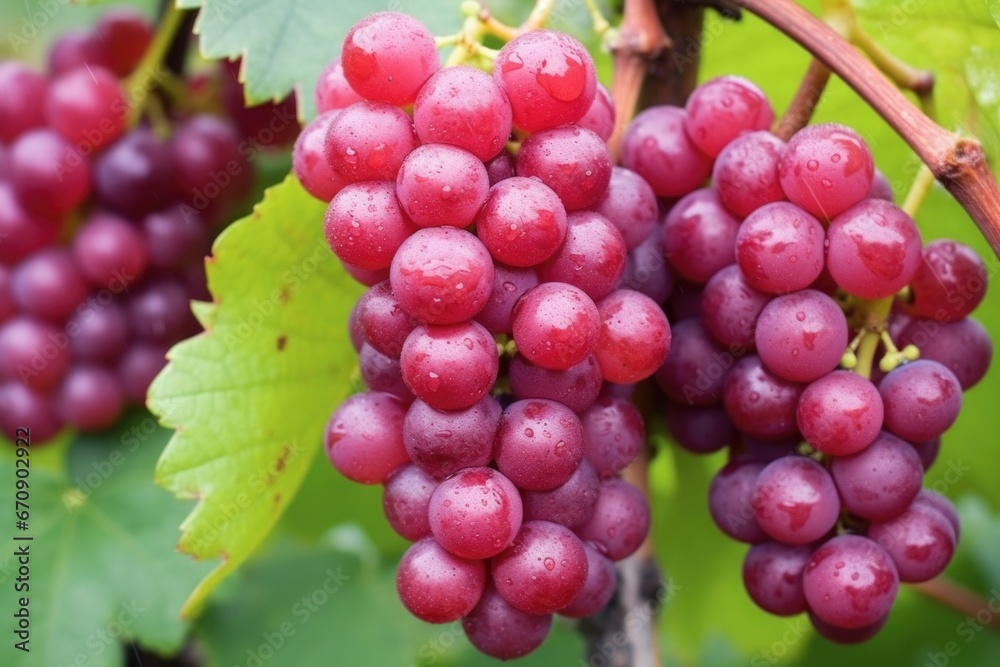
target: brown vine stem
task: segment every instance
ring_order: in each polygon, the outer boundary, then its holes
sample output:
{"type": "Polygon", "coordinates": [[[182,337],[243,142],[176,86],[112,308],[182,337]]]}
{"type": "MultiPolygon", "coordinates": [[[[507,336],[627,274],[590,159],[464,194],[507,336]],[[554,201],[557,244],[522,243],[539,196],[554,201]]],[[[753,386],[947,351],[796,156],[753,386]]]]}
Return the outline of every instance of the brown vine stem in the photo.
{"type": "Polygon", "coordinates": [[[805,75],[793,99],[785,113],[776,121],[771,132],[781,139],[787,141],[799,130],[807,125],[812,116],[830,77],[831,71],[820,61],[812,59],[805,75]]]}
{"type": "Polygon", "coordinates": [[[939,126],[904,97],[879,69],[828,26],[791,0],[738,0],[738,4],[767,21],[801,45],[846,82],[893,127],[969,214],[989,243],[995,254],[1000,258],[1000,188],[988,166],[981,145],[973,139],[962,138],[939,126]]]}
{"type": "Polygon", "coordinates": [[[926,582],[910,585],[913,589],[925,596],[964,615],[993,630],[1000,631],[1000,614],[995,613],[987,600],[953,581],[943,577],[939,577],[926,582]]]}

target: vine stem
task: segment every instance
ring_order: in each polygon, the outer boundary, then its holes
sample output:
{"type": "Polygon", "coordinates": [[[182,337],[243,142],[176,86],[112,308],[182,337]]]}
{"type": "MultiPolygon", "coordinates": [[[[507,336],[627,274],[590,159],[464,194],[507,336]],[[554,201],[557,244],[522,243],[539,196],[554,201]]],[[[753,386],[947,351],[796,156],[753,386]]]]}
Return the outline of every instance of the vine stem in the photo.
{"type": "Polygon", "coordinates": [[[966,616],[994,630],[1000,631],[1000,614],[995,613],[987,600],[957,583],[944,577],[939,577],[926,582],[910,585],[913,589],[925,596],[966,616]],[[985,610],[986,620],[981,620],[985,610]]]}
{"type": "MultiPolygon", "coordinates": [[[[123,87],[128,94],[137,87],[142,87],[144,82],[150,75],[150,70],[157,70],[164,61],[171,49],[175,35],[180,27],[187,12],[179,8],[173,3],[169,3],[162,16],[154,38],[147,52],[130,77],[125,81],[123,87]]],[[[126,125],[130,128],[137,126],[143,114],[144,106],[138,103],[131,111],[126,125]]]]}
{"type": "Polygon", "coordinates": [[[737,4],[762,18],[798,43],[851,86],[875,111],[879,113],[910,146],[943,185],[967,211],[987,240],[996,255],[1000,258],[1000,190],[986,161],[982,146],[975,140],[960,137],[936,124],[915,106],[870,62],[837,33],[792,0],[737,0],[737,4]]]}

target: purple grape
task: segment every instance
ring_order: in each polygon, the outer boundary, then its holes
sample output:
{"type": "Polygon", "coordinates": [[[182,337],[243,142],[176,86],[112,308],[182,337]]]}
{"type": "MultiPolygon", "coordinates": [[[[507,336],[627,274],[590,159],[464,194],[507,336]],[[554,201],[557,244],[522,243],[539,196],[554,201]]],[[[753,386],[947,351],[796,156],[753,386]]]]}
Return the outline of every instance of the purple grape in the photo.
{"type": "Polygon", "coordinates": [[[740,456],[766,464],[778,459],[796,454],[802,441],[801,435],[797,434],[779,439],[762,439],[744,434],[740,435],[743,447],[740,456]]]}
{"type": "Polygon", "coordinates": [[[517,354],[509,361],[508,376],[512,393],[516,399],[548,399],[561,402],[575,412],[582,412],[595,403],[602,387],[602,377],[595,355],[590,355],[580,363],[562,371],[546,369],[533,364],[521,354],[517,354]]]}
{"type": "Polygon", "coordinates": [[[882,199],[890,202],[894,202],[895,198],[892,186],[885,175],[878,169],[878,168],[874,168],[872,185],[866,198],[873,199],[882,199]]]}
{"type": "Polygon", "coordinates": [[[410,316],[402,309],[394,295],[389,281],[383,281],[370,288],[359,300],[357,306],[357,317],[358,325],[365,341],[375,349],[389,357],[398,358],[407,337],[416,325],[410,316]]]}
{"type": "Polygon", "coordinates": [[[414,395],[438,410],[457,410],[469,407],[476,403],[490,391],[498,375],[499,361],[496,344],[489,332],[476,322],[470,321],[465,323],[447,326],[417,326],[407,338],[401,354],[401,368],[404,381],[414,395]]]}
{"type": "Polygon", "coordinates": [[[861,451],[873,442],[881,430],[883,419],[883,401],[877,389],[868,379],[850,371],[836,370],[808,385],[802,393],[797,410],[797,424],[804,438],[815,449],[833,456],[845,456],[861,451]]]}
{"type": "Polygon", "coordinates": [[[922,489],[918,494],[914,501],[914,505],[919,504],[923,504],[933,508],[940,512],[948,520],[952,527],[957,541],[960,536],[960,521],[958,513],[951,501],[943,495],[929,489],[922,489]]]}
{"type": "Polygon", "coordinates": [[[553,615],[541,615],[527,614],[518,610],[509,604],[491,584],[488,583],[479,603],[462,621],[463,630],[471,643],[482,653],[501,660],[507,660],[523,656],[533,651],[542,644],[551,629],[553,615]]]}
{"type": "Polygon", "coordinates": [[[98,365],[80,365],[71,369],[64,378],[58,394],[57,405],[61,417],[67,424],[84,432],[102,431],[114,425],[121,417],[125,404],[125,398],[114,372],[98,365]]]}
{"type": "Polygon", "coordinates": [[[396,533],[408,540],[415,541],[431,535],[428,512],[431,495],[439,482],[415,465],[409,464],[395,469],[386,479],[383,490],[382,503],[384,513],[388,522],[396,533]]]}
{"type": "Polygon", "coordinates": [[[23,313],[61,324],[84,302],[88,294],[87,284],[72,256],[66,249],[57,247],[43,250],[27,258],[12,271],[10,291],[14,301],[23,313]]]}
{"type": "Polygon", "coordinates": [[[716,341],[732,350],[754,350],[756,324],[760,313],[770,300],[770,296],[757,290],[749,283],[738,265],[732,264],[720,270],[707,283],[702,294],[701,307],[704,327],[716,341]]]}
{"type": "Polygon", "coordinates": [[[612,167],[610,155],[604,140],[592,131],[571,123],[533,133],[523,141],[516,160],[517,176],[539,179],[559,196],[568,212],[594,207],[603,197],[611,179],[612,167]]]}
{"type": "Polygon", "coordinates": [[[841,535],[831,539],[813,552],[803,575],[803,590],[811,611],[821,620],[836,628],[855,630],[876,624],[889,613],[898,591],[898,573],[889,555],[873,541],[857,535],[841,535]]]}
{"type": "Polygon", "coordinates": [[[992,361],[993,347],[989,333],[975,318],[967,317],[960,320],[944,323],[916,318],[911,320],[901,332],[894,337],[901,348],[911,343],[919,348],[921,359],[939,362],[954,373],[964,391],[973,387],[984,377],[992,361]]]}
{"type": "Polygon", "coordinates": [[[491,187],[504,180],[516,176],[515,165],[515,159],[508,150],[504,149],[495,157],[485,163],[489,177],[491,187]]]}
{"type": "Polygon", "coordinates": [[[638,292],[620,289],[613,292],[600,301],[597,306],[602,322],[600,335],[595,353],[602,375],[606,381],[621,384],[632,384],[652,376],[668,357],[671,346],[671,328],[662,310],[652,299],[638,292]]]}
{"type": "Polygon", "coordinates": [[[879,389],[885,408],[885,428],[904,439],[914,442],[920,442],[932,439],[944,433],[956,420],[962,405],[962,388],[956,376],[946,366],[934,361],[918,360],[902,365],[891,372],[879,383],[879,389]]]}
{"type": "Polygon", "coordinates": [[[63,424],[56,408],[55,397],[32,389],[18,380],[0,382],[0,433],[12,441],[24,435],[22,429],[28,428],[32,444],[40,444],[53,438],[62,429],[63,424]]]}
{"type": "Polygon", "coordinates": [[[127,113],[123,113],[129,106],[125,90],[114,73],[99,65],[82,64],[53,79],[49,87],[46,103],[46,116],[49,126],[56,130],[73,144],[89,151],[95,151],[109,145],[125,133],[127,122],[127,113]]]}
{"type": "Polygon", "coordinates": [[[557,252],[537,267],[540,282],[563,282],[579,288],[595,301],[602,299],[617,287],[623,274],[627,252],[621,234],[606,218],[592,211],[578,211],[567,215],[567,232],[564,242],[557,252]]]}
{"type": "MultiPolygon", "coordinates": [[[[176,170],[175,179],[179,194],[200,211],[206,223],[212,223],[225,206],[249,195],[254,179],[254,172],[247,161],[256,154],[257,147],[265,136],[274,136],[272,123],[280,117],[278,110],[272,107],[272,111],[260,114],[267,126],[240,135],[240,128],[221,118],[210,114],[197,114],[179,124],[172,135],[169,146],[170,165],[176,170]]],[[[238,92],[241,112],[247,112],[242,103],[242,92],[238,92]]],[[[253,113],[264,111],[268,105],[254,107],[253,113]]],[[[298,124],[288,122],[288,127],[298,130],[298,124]]],[[[233,77],[224,80],[236,82],[233,77]]]]}
{"type": "Polygon", "coordinates": [[[594,100],[586,113],[576,124],[582,127],[591,130],[600,137],[603,141],[607,142],[613,134],[616,124],[616,117],[614,103],[610,92],[598,81],[594,100]]]}
{"type": "Polygon", "coordinates": [[[722,392],[723,403],[732,422],[736,428],[748,435],[764,439],[785,438],[797,434],[796,409],[804,386],[783,379],[769,372],[757,355],[750,355],[736,362],[726,379],[722,392]]]}
{"type": "Polygon", "coordinates": [[[848,328],[844,313],[832,298],[813,289],[776,297],[762,310],[757,322],[755,337],[757,352],[768,370],[785,379],[795,382],[811,382],[827,374],[839,365],[848,343],[848,328]]]}
{"type": "Polygon", "coordinates": [[[51,325],[22,315],[9,320],[0,326],[0,380],[18,380],[31,389],[41,392],[47,392],[55,388],[69,369],[72,359],[68,338],[62,331],[51,325]]]}
{"type": "Polygon", "coordinates": [[[931,440],[920,443],[911,443],[921,460],[922,466],[925,472],[931,468],[937,459],[940,452],[941,442],[940,436],[931,440]]]}
{"type": "Polygon", "coordinates": [[[768,99],[761,89],[752,82],[740,76],[721,76],[702,83],[690,94],[685,106],[685,128],[693,143],[705,154],[714,158],[732,141],[744,132],[768,129],[775,117],[768,99]]]}
{"type": "Polygon", "coordinates": [[[579,465],[570,478],[563,484],[549,491],[521,491],[525,521],[538,520],[554,522],[572,528],[577,527],[590,519],[593,515],[600,489],[598,476],[591,464],[585,458],[579,465]]]}
{"type": "Polygon", "coordinates": [[[808,126],[798,131],[789,142],[779,164],[780,183],[788,199],[817,218],[831,219],[864,199],[871,188],[874,168],[872,156],[865,142],[855,131],[841,125],[827,123],[808,126]]]}
{"type": "Polygon", "coordinates": [[[809,546],[794,546],[771,541],[753,545],[747,553],[743,563],[743,581],[748,594],[755,603],[767,612],[780,616],[790,616],[800,614],[808,609],[802,585],[802,574],[810,559],[813,549],[809,546]]]}
{"type": "Polygon", "coordinates": [[[517,487],[501,473],[491,468],[465,468],[442,482],[432,494],[428,514],[433,535],[443,547],[453,554],[464,558],[483,559],[492,557],[506,549],[514,540],[522,526],[523,506],[517,487]]]}
{"type": "Polygon", "coordinates": [[[637,408],[629,400],[610,396],[601,396],[593,405],[579,416],[583,429],[583,441],[586,457],[602,480],[612,478],[630,464],[639,454],[645,441],[645,428],[642,417],[637,408]]]}
{"type": "Polygon", "coordinates": [[[759,474],[751,498],[756,518],[762,529],[773,538],[787,544],[807,544],[821,538],[835,526],[839,517],[841,506],[837,493],[838,489],[827,470],[811,459],[803,457],[787,457],[768,464],[759,474]]]}
{"type": "Polygon", "coordinates": [[[624,137],[621,156],[622,165],[642,176],[660,197],[681,197],[701,186],[709,176],[712,168],[712,159],[699,151],[687,134],[684,128],[686,115],[683,109],[672,106],[654,106],[639,113],[632,121],[624,137]]]}
{"type": "Polygon", "coordinates": [[[409,462],[409,457],[403,444],[402,429],[407,406],[393,395],[375,392],[365,392],[348,397],[332,415],[327,426],[325,442],[326,453],[334,467],[347,478],[362,484],[383,484],[390,473],[409,462]]]}
{"type": "Polygon", "coordinates": [[[858,516],[877,521],[886,521],[904,512],[919,492],[923,481],[923,467],[919,456],[910,444],[884,431],[867,448],[853,455],[834,458],[831,470],[839,491],[844,508],[858,516]]]}
{"type": "Polygon", "coordinates": [[[734,362],[733,356],[714,342],[699,319],[686,319],[672,326],[670,352],[663,364],[655,374],[656,381],[667,396],[678,404],[690,406],[703,406],[717,404],[722,400],[724,383],[734,362]]]}
{"type": "Polygon", "coordinates": [[[89,218],[77,233],[72,246],[73,255],[80,270],[94,287],[119,293],[136,284],[145,273],[149,264],[150,248],[147,241],[136,227],[123,218],[107,214],[97,213],[89,218]]]}
{"type": "Polygon", "coordinates": [[[485,564],[481,561],[468,560],[454,555],[445,550],[433,538],[427,537],[409,547],[401,559],[397,570],[396,581],[398,594],[404,606],[417,618],[430,623],[445,623],[455,621],[469,614],[479,601],[485,587],[487,575],[485,564]]]}
{"type": "Polygon", "coordinates": [[[662,306],[674,291],[675,279],[662,253],[662,230],[660,226],[656,226],[647,239],[643,241],[626,256],[626,262],[620,286],[640,292],[651,298],[656,303],[662,306]]]}
{"type": "Polygon", "coordinates": [[[171,157],[170,149],[149,128],[139,128],[128,133],[96,157],[94,163],[94,188],[98,198],[105,206],[130,218],[137,219],[156,210],[161,210],[169,206],[178,194],[173,186],[180,164],[175,165],[171,157]]]}
{"type": "Polygon", "coordinates": [[[127,399],[132,402],[141,405],[145,404],[147,391],[154,379],[167,364],[166,356],[167,348],[160,345],[142,342],[136,342],[129,346],[124,352],[118,362],[117,369],[118,378],[127,399]]]}
{"type": "Polygon", "coordinates": [[[494,439],[500,421],[501,407],[497,400],[491,396],[485,396],[478,402],[464,410],[444,411],[437,410],[420,400],[415,401],[408,410],[403,423],[403,442],[410,457],[416,465],[434,477],[442,479],[465,468],[486,466],[493,458],[494,439]]]}
{"type": "Polygon", "coordinates": [[[718,155],[713,169],[712,180],[720,200],[725,208],[742,220],[764,205],[785,200],[785,196],[779,182],[778,165],[785,149],[785,142],[766,131],[754,131],[742,134],[731,141],[718,155]]]}
{"type": "Polygon", "coordinates": [[[691,282],[704,283],[721,269],[735,261],[735,244],[741,223],[723,208],[715,191],[709,187],[689,193],[674,205],[664,220],[663,233],[663,249],[665,257],[677,274],[691,282]]]}
{"type": "Polygon", "coordinates": [[[32,214],[23,207],[13,189],[12,185],[4,179],[0,179],[0,251],[0,263],[14,265],[36,251],[55,244],[59,231],[59,225],[55,222],[32,214]]]}
{"type": "Polygon", "coordinates": [[[367,388],[372,391],[388,393],[397,397],[409,405],[415,398],[406,385],[402,376],[400,361],[387,356],[365,343],[359,353],[359,367],[362,378],[367,388]]]}
{"type": "Polygon", "coordinates": [[[901,514],[888,522],[871,522],[866,534],[889,554],[897,568],[900,581],[912,583],[927,581],[943,572],[953,556],[957,541],[954,529],[946,515],[925,503],[915,502],[901,514]]]}
{"type": "Polygon", "coordinates": [[[584,618],[596,614],[608,604],[614,595],[617,584],[617,574],[613,563],[590,544],[584,542],[583,546],[587,559],[587,577],[584,585],[570,603],[558,611],[560,615],[572,618],[584,618]]]}
{"type": "Polygon", "coordinates": [[[162,278],[146,283],[131,295],[128,301],[128,310],[132,329],[138,337],[155,343],[173,344],[196,332],[200,328],[191,311],[190,300],[185,286],[178,279],[162,278]]]}
{"type": "Polygon", "coordinates": [[[717,527],[725,534],[735,540],[747,543],[759,543],[767,540],[768,536],[757,521],[752,503],[752,497],[757,479],[766,464],[746,459],[734,459],[721,468],[714,476],[708,490],[708,505],[710,514],[717,527]]]}
{"type": "Polygon", "coordinates": [[[568,284],[551,282],[542,284],[530,290],[515,304],[513,312],[513,337],[519,352],[536,365],[552,370],[566,370],[582,362],[596,349],[601,333],[601,316],[595,303],[580,289],[568,284]]]}
{"type": "Polygon", "coordinates": [[[691,407],[678,404],[668,400],[666,404],[665,417],[668,430],[676,443],[684,449],[695,454],[708,454],[719,450],[733,442],[736,437],[736,431],[723,406],[691,407]]]}
{"type": "Polygon", "coordinates": [[[641,545],[648,534],[651,520],[648,502],[640,490],[624,480],[613,479],[601,482],[598,499],[591,518],[576,528],[576,534],[583,540],[593,542],[601,552],[613,561],[618,561],[634,553],[641,545]]]}
{"type": "MultiPolygon", "coordinates": [[[[13,299],[10,289],[10,270],[2,264],[0,264],[0,323],[18,314],[19,310],[13,299]]],[[[596,360],[593,367],[596,369],[596,360]]]]}
{"type": "Polygon", "coordinates": [[[807,288],[818,279],[824,267],[826,234],[822,225],[817,219],[793,204],[786,202],[776,202],[762,207],[749,214],[743,223],[736,238],[736,259],[748,283],[760,291],[772,294],[785,294],[807,288]]]}
{"type": "Polygon", "coordinates": [[[864,627],[853,629],[840,628],[825,622],[810,611],[808,615],[812,626],[819,635],[832,642],[845,645],[850,645],[865,642],[877,635],[884,626],[888,618],[888,614],[872,624],[864,627]]]}
{"type": "Polygon", "coordinates": [[[565,484],[576,470],[584,455],[584,433],[580,420],[573,411],[558,402],[542,399],[528,399],[514,402],[504,410],[496,436],[494,457],[497,466],[506,477],[523,490],[548,491],[565,484]]]}
{"type": "Polygon", "coordinates": [[[179,270],[196,261],[208,253],[208,237],[204,224],[199,220],[194,220],[179,208],[169,208],[148,215],[142,220],[141,224],[151,266],[158,269],[179,270]]]}
{"type": "Polygon", "coordinates": [[[940,323],[955,321],[967,316],[976,309],[984,297],[988,281],[988,275],[985,263],[973,249],[965,245],[949,239],[937,239],[922,248],[920,263],[910,282],[911,300],[903,306],[912,315],[933,319],[940,323]]]}

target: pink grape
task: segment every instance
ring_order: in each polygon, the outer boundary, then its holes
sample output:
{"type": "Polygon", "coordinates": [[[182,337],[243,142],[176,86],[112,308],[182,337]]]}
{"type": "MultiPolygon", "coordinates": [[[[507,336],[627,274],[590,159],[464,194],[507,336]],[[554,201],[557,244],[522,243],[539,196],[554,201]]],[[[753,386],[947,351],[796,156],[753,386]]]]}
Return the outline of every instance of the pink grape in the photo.
{"type": "Polygon", "coordinates": [[[624,270],[626,254],[625,243],[617,229],[600,214],[590,211],[577,211],[567,215],[567,230],[564,242],[555,254],[539,265],[537,271],[540,281],[567,283],[579,288],[595,301],[600,300],[612,292],[619,283],[624,270]]]}
{"type": "Polygon", "coordinates": [[[491,584],[488,583],[479,603],[462,621],[462,627],[471,644],[484,654],[502,660],[507,660],[523,656],[533,651],[541,645],[549,633],[552,623],[552,615],[537,615],[524,613],[510,605],[491,584]]]}
{"type": "Polygon", "coordinates": [[[391,472],[410,461],[403,443],[402,426],[406,411],[406,405],[393,395],[375,392],[365,392],[348,397],[332,415],[326,430],[326,452],[335,468],[348,479],[363,484],[383,484],[391,472]]]}
{"type": "Polygon", "coordinates": [[[494,442],[501,415],[501,406],[493,396],[485,396],[468,408],[457,410],[439,410],[418,399],[408,409],[403,424],[403,441],[408,454],[415,464],[435,478],[443,479],[465,468],[486,466],[493,458],[494,442]]]}
{"type": "Polygon", "coordinates": [[[541,284],[526,293],[515,305],[513,313],[513,337],[519,352],[536,365],[552,370],[565,370],[580,363],[597,348],[601,331],[601,318],[597,306],[583,291],[571,285],[551,282],[541,284]]]}
{"type": "Polygon", "coordinates": [[[737,541],[754,544],[766,541],[768,536],[757,521],[752,503],[752,497],[757,479],[766,464],[746,459],[734,459],[722,467],[714,476],[708,490],[708,504],[710,515],[716,525],[724,534],[737,541]]]}
{"type": "Polygon", "coordinates": [[[612,478],[620,472],[638,456],[645,442],[645,428],[641,414],[630,400],[609,396],[605,396],[598,399],[593,405],[580,415],[580,420],[583,430],[583,440],[586,457],[602,480],[612,478]]]}
{"type": "Polygon", "coordinates": [[[398,358],[401,353],[405,340],[416,325],[412,319],[402,308],[393,294],[390,282],[386,280],[373,286],[360,298],[356,307],[358,327],[364,341],[380,352],[390,357],[398,358]]]}
{"type": "Polygon", "coordinates": [[[595,354],[603,376],[606,381],[624,384],[634,383],[652,376],[668,357],[671,347],[671,330],[668,322],[660,307],[646,295],[629,290],[616,290],[596,304],[602,324],[595,354]]]}
{"type": "Polygon", "coordinates": [[[718,271],[735,261],[735,244],[741,223],[723,208],[714,190],[707,188],[690,193],[675,204],[665,218],[663,230],[663,249],[665,257],[680,276],[692,282],[703,283],[718,271]]]}
{"type": "Polygon", "coordinates": [[[490,561],[492,580],[498,591],[512,606],[526,613],[541,615],[553,613],[569,604],[583,588],[587,578],[588,559],[582,542],[572,531],[564,526],[546,521],[528,521],[523,523],[519,535],[509,547],[490,561]]]}
{"type": "Polygon", "coordinates": [[[577,468],[584,455],[584,434],[580,419],[570,409],[558,402],[544,399],[526,399],[514,402],[503,411],[496,435],[494,456],[497,466],[503,474],[521,489],[535,491],[549,491],[567,482],[577,468]]]}
{"type": "Polygon", "coordinates": [[[725,381],[722,397],[727,411],[734,425],[743,432],[753,437],[772,439],[789,437],[797,433],[796,409],[803,390],[802,385],[788,381],[770,372],[757,355],[749,355],[737,361],[725,381]]]}
{"type": "Polygon", "coordinates": [[[615,166],[612,171],[610,181],[604,193],[594,206],[593,210],[611,222],[620,233],[625,243],[627,250],[632,251],[652,234],[659,219],[659,211],[655,193],[646,181],[636,173],[630,170],[615,166]]]}
{"type": "Polygon", "coordinates": [[[990,366],[993,355],[993,345],[988,332],[978,321],[970,316],[957,321],[940,324],[934,321],[919,319],[914,319],[895,338],[900,347],[913,343],[919,348],[921,359],[939,362],[954,373],[964,391],[976,385],[985,375],[990,366]]]}
{"type": "Polygon", "coordinates": [[[595,548],[587,543],[583,544],[587,560],[587,577],[584,585],[570,603],[560,609],[558,613],[563,616],[573,618],[584,618],[596,614],[608,604],[616,591],[617,581],[617,573],[612,562],[595,548]]]}
{"type": "Polygon", "coordinates": [[[612,168],[610,155],[604,140],[593,132],[574,124],[567,124],[533,133],[523,141],[516,160],[516,168],[518,176],[537,179],[549,186],[560,198],[568,212],[592,207],[602,198],[610,183],[612,168]]]}
{"type": "Polygon", "coordinates": [[[943,513],[924,503],[915,502],[901,514],[888,522],[873,522],[868,526],[867,536],[886,550],[896,566],[900,581],[909,583],[924,582],[944,572],[954,553],[957,540],[954,529],[948,519],[943,513]]]}
{"type": "Polygon", "coordinates": [[[539,281],[535,269],[529,267],[523,268],[508,267],[502,264],[494,264],[494,283],[489,299],[481,311],[477,314],[475,319],[494,335],[501,334],[511,334],[513,325],[512,316],[514,307],[517,302],[524,294],[538,285],[539,281]]]}
{"type": "Polygon", "coordinates": [[[297,178],[308,192],[318,199],[328,202],[348,183],[335,172],[326,158],[324,150],[327,135],[330,127],[337,115],[338,111],[330,111],[319,115],[305,126],[293,146],[293,169],[297,178]]]}
{"type": "Polygon", "coordinates": [[[819,619],[837,628],[855,630],[877,623],[887,615],[896,597],[899,579],[897,571],[888,554],[872,540],[856,535],[840,535],[823,544],[812,554],[803,575],[803,589],[810,609],[819,619]]]}
{"type": "Polygon", "coordinates": [[[803,290],[792,294],[777,297],[764,307],[758,319],[755,337],[758,354],[768,370],[785,379],[795,382],[809,382],[823,376],[837,367],[847,347],[848,329],[844,313],[832,298],[814,290],[803,290]]]}
{"type": "Polygon", "coordinates": [[[395,532],[406,539],[414,541],[430,536],[431,532],[428,516],[428,510],[431,496],[438,484],[436,480],[416,465],[408,464],[395,469],[387,478],[383,489],[382,504],[384,513],[388,522],[395,532]]]}
{"type": "Polygon", "coordinates": [[[757,321],[760,313],[770,300],[769,296],[755,289],[748,281],[738,265],[732,264],[717,272],[706,284],[702,295],[701,306],[703,325],[710,335],[720,344],[732,350],[736,349],[753,351],[755,347],[755,333],[757,321]]]}
{"type": "Polygon", "coordinates": [[[807,544],[822,537],[835,526],[840,514],[841,504],[838,498],[838,487],[826,469],[811,459],[803,457],[786,457],[768,464],[759,474],[752,493],[751,501],[757,521],[763,530],[774,539],[787,544],[807,544]]]}
{"type": "Polygon", "coordinates": [[[454,555],[443,549],[433,538],[427,537],[410,546],[400,561],[396,577],[397,590],[401,601],[414,616],[430,623],[445,623],[455,621],[467,615],[478,603],[486,584],[486,568],[482,561],[468,560],[454,555]]]}
{"type": "Polygon", "coordinates": [[[647,502],[641,491],[624,480],[613,479],[601,482],[598,500],[591,518],[576,529],[577,535],[583,540],[595,543],[601,552],[614,561],[620,560],[634,553],[646,538],[650,525],[650,510],[647,502]]]}
{"type": "Polygon", "coordinates": [[[882,432],[871,445],[856,454],[835,458],[831,467],[831,471],[835,480],[845,509],[859,516],[876,521],[886,521],[899,515],[909,506],[920,490],[923,478],[923,467],[919,456],[909,443],[889,433],[882,432]]]}
{"type": "Polygon", "coordinates": [[[394,180],[405,157],[417,147],[417,140],[410,117],[400,109],[384,104],[364,101],[352,104],[339,113],[330,124],[325,143],[325,156],[334,172],[348,182],[379,180],[394,180]]]}
{"type": "Polygon", "coordinates": [[[724,207],[741,220],[766,204],[783,201],[785,197],[779,181],[778,165],[786,146],[785,142],[766,131],[755,131],[742,134],[734,139],[719,153],[714,165],[712,176],[713,185],[724,207]]]}
{"type": "Polygon", "coordinates": [[[72,356],[66,335],[53,325],[21,315],[0,324],[0,380],[18,380],[31,389],[41,392],[48,392],[56,387],[68,371],[72,361],[72,356]]]}
{"type": "Polygon", "coordinates": [[[623,141],[621,162],[623,166],[640,174],[660,197],[679,197],[687,194],[702,186],[711,173],[712,159],[700,152],[690,139],[684,129],[685,113],[683,109],[671,106],[655,106],[642,111],[632,121],[623,141]]]}
{"type": "Polygon", "coordinates": [[[487,394],[496,380],[499,368],[499,360],[495,340],[479,323],[470,321],[462,324],[441,326],[420,325],[406,338],[401,355],[401,367],[404,381],[414,395],[438,410],[458,410],[472,406],[487,394]]]}
{"type": "Polygon", "coordinates": [[[774,119],[774,114],[766,95],[752,81],[736,76],[724,76],[712,79],[699,85],[690,95],[685,106],[685,128],[693,143],[705,154],[714,158],[727,145],[742,133],[757,130],[767,130],[774,119]]]}
{"type": "Polygon", "coordinates": [[[128,104],[124,91],[115,75],[105,68],[98,66],[80,66],[61,75],[51,83],[46,102],[46,115],[49,125],[74,144],[88,147],[90,151],[95,151],[112,143],[125,132],[128,104]]]}
{"type": "Polygon", "coordinates": [[[331,111],[339,111],[354,103],[364,99],[349,84],[344,74],[343,65],[340,58],[336,58],[325,67],[317,82],[315,90],[315,104],[321,115],[331,111]]]}
{"type": "Polygon", "coordinates": [[[984,297],[988,281],[987,269],[982,259],[972,248],[958,242],[946,239],[937,239],[922,248],[920,263],[910,282],[912,300],[903,306],[908,313],[921,317],[932,318],[939,323],[951,322],[967,316],[976,309],[984,297]]]}
{"type": "Polygon", "coordinates": [[[873,442],[881,430],[884,416],[883,402],[877,388],[866,378],[850,371],[836,370],[808,385],[802,393],[797,409],[797,424],[804,438],[816,449],[832,456],[846,456],[862,450],[873,442]]]}
{"type": "Polygon", "coordinates": [[[370,271],[388,268],[401,246],[409,237],[414,229],[397,202],[394,183],[382,181],[355,183],[347,185],[333,198],[327,209],[324,221],[324,233],[332,251],[343,261],[361,269],[370,271]]]}
{"type": "Polygon", "coordinates": [[[534,266],[551,257],[561,248],[567,233],[567,216],[565,208],[556,193],[539,181],[521,177],[514,177],[503,180],[492,187],[476,219],[477,235],[496,261],[515,267],[527,267],[534,266]]]}
{"type": "Polygon", "coordinates": [[[429,520],[434,537],[443,547],[456,556],[472,559],[483,559],[492,557],[506,549],[514,540],[522,525],[523,507],[517,488],[501,473],[491,468],[475,467],[462,470],[442,482],[433,493],[430,501],[429,520]]]}
{"type": "Polygon", "coordinates": [[[874,168],[872,156],[865,142],[855,131],[841,125],[828,123],[807,126],[796,133],[789,141],[779,164],[780,185],[789,200],[819,219],[832,219],[864,199],[871,188],[874,168]]]}
{"type": "Polygon", "coordinates": [[[0,143],[10,143],[18,136],[31,129],[45,125],[45,100],[48,90],[48,84],[45,77],[29,68],[25,63],[13,60],[0,60],[0,89],[5,92],[0,104],[0,143]]]}
{"type": "Polygon", "coordinates": [[[514,397],[518,399],[540,398],[558,401],[575,412],[582,412],[591,406],[597,399],[601,389],[603,380],[597,359],[594,355],[590,355],[581,362],[565,370],[551,370],[536,365],[527,360],[522,354],[516,354],[509,362],[508,377],[514,397]]]}
{"type": "Polygon", "coordinates": [[[826,233],[818,220],[795,205],[787,202],[778,202],[765,205],[751,213],[743,222],[736,237],[736,259],[747,281],[756,289],[771,294],[785,294],[807,288],[819,277],[824,267],[826,248],[826,233]]]}
{"type": "Polygon", "coordinates": [[[419,227],[443,226],[466,227],[470,225],[486,198],[490,187],[486,170],[481,161],[473,154],[456,147],[443,144],[431,144],[418,147],[404,159],[396,178],[396,193],[408,217],[419,227]]]}
{"type": "Polygon", "coordinates": [[[616,117],[614,105],[610,92],[602,84],[598,82],[594,99],[586,114],[577,122],[578,125],[593,132],[606,142],[612,137],[616,124],[616,117]]]}
{"type": "Polygon", "coordinates": [[[948,368],[937,362],[928,360],[918,360],[902,365],[891,372],[879,383],[879,391],[885,406],[885,428],[904,439],[914,442],[926,441],[943,434],[957,419],[962,403],[962,389],[957,377],[948,368]]]}

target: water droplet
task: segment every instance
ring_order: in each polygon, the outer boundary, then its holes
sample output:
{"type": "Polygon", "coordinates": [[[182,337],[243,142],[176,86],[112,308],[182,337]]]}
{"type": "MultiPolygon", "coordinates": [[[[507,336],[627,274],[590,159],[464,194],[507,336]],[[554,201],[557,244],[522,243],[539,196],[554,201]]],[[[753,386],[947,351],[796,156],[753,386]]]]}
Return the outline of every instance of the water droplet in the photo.
{"type": "Polygon", "coordinates": [[[811,171],[815,171],[819,169],[819,165],[818,161],[814,160],[809,160],[807,163],[807,168],[811,171]]]}
{"type": "Polygon", "coordinates": [[[553,558],[546,557],[543,562],[545,568],[549,571],[553,571],[555,567],[555,562],[553,558]]]}
{"type": "Polygon", "coordinates": [[[804,311],[800,311],[796,313],[796,319],[801,322],[805,320],[806,319],[806,315],[804,311]]]}

